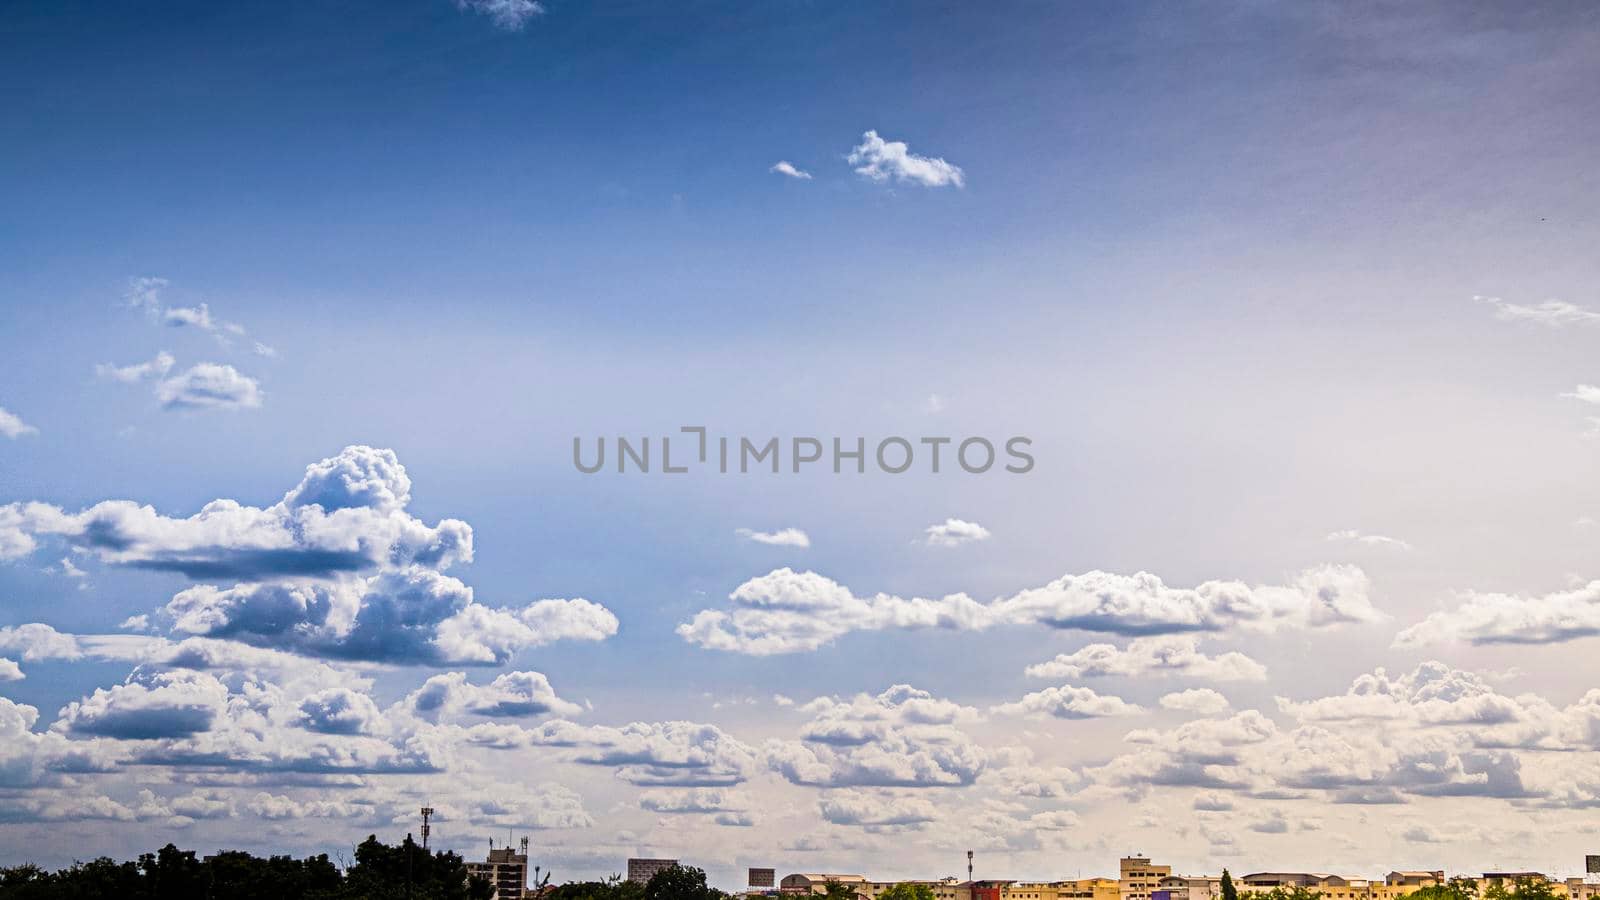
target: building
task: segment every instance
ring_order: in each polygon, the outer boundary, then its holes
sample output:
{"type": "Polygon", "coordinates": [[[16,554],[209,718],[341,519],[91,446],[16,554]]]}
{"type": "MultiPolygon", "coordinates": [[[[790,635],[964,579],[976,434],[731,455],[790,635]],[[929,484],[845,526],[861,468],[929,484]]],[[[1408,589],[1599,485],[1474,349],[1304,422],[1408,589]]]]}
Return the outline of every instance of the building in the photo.
{"type": "Polygon", "coordinates": [[[1118,894],[1120,900],[1152,900],[1152,894],[1161,889],[1161,879],[1171,876],[1171,866],[1153,864],[1149,857],[1123,857],[1119,861],[1119,871],[1118,894]]]}
{"type": "Polygon", "coordinates": [[[494,849],[492,842],[485,862],[465,862],[468,873],[489,882],[496,889],[492,900],[522,900],[527,888],[527,856],[525,852],[519,854],[509,847],[494,849]]]}
{"type": "Polygon", "coordinates": [[[838,882],[855,888],[858,896],[867,893],[868,883],[864,876],[852,874],[808,873],[795,873],[784,876],[780,884],[780,891],[785,894],[817,894],[826,892],[828,882],[838,882]]]}
{"type": "Polygon", "coordinates": [[[1221,897],[1221,876],[1188,876],[1170,875],[1161,879],[1152,900],[1214,900],[1221,897]]]}
{"type": "Polygon", "coordinates": [[[769,889],[776,886],[775,877],[775,869],[750,867],[748,871],[748,887],[755,889],[769,889]]]}
{"type": "Polygon", "coordinates": [[[658,872],[678,866],[680,862],[676,859],[642,858],[628,858],[627,863],[627,881],[645,884],[658,872]]]}

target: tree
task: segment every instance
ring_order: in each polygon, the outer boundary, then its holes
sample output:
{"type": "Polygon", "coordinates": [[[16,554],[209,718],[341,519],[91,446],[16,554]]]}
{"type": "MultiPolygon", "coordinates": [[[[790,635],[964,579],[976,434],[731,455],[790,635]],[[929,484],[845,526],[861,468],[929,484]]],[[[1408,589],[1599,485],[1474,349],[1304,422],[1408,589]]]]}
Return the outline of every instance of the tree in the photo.
{"type": "Polygon", "coordinates": [[[878,900],[935,900],[935,894],[932,888],[926,884],[907,882],[900,882],[892,886],[878,895],[878,900]]]}
{"type": "Polygon", "coordinates": [[[723,896],[721,892],[709,887],[703,870],[696,867],[686,866],[674,866],[657,871],[645,885],[642,900],[718,900],[723,896]]]}
{"type": "Polygon", "coordinates": [[[1458,876],[1441,885],[1430,885],[1406,895],[1407,900],[1457,900],[1477,900],[1477,887],[1474,879],[1458,876]]]}
{"type": "Polygon", "coordinates": [[[858,900],[859,894],[855,888],[846,885],[835,879],[830,879],[825,882],[822,900],[858,900]]]}
{"type": "Polygon", "coordinates": [[[1228,870],[1224,868],[1221,878],[1220,885],[1221,900],[1238,900],[1238,894],[1237,889],[1228,870]]]}

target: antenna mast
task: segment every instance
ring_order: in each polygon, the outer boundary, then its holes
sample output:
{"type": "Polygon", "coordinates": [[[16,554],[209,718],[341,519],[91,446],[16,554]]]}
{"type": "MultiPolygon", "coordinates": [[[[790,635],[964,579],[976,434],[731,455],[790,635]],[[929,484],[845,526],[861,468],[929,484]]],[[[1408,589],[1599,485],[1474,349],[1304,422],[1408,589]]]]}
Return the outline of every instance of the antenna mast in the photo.
{"type": "Polygon", "coordinates": [[[425,806],[420,809],[422,819],[422,823],[420,831],[422,839],[422,846],[425,851],[428,847],[429,837],[431,831],[430,820],[435,811],[432,807],[425,806]]]}
{"type": "Polygon", "coordinates": [[[968,863],[968,879],[969,883],[973,881],[973,858],[974,854],[972,850],[968,850],[966,854],[968,863]]]}

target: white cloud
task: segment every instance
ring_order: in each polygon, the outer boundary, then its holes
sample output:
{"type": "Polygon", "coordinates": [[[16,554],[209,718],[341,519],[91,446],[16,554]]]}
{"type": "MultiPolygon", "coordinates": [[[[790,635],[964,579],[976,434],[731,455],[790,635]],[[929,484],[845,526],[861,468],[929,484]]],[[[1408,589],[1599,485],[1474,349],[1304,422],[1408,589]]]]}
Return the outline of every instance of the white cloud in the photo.
{"type": "Polygon", "coordinates": [[[987,540],[992,534],[978,523],[966,521],[955,518],[948,518],[945,522],[925,528],[927,546],[954,547],[969,543],[987,540]]]}
{"type": "Polygon", "coordinates": [[[343,687],[332,687],[311,694],[299,703],[297,723],[307,730],[323,734],[364,735],[380,734],[387,731],[387,726],[376,704],[366,693],[343,687]]]}
{"type": "Polygon", "coordinates": [[[222,409],[229,410],[260,407],[263,395],[256,380],[239,372],[231,365],[211,363],[199,363],[176,375],[164,379],[157,385],[156,396],[164,409],[187,410],[222,409]]]}
{"type": "Polygon", "coordinates": [[[1290,585],[1251,587],[1239,582],[1210,581],[1191,589],[1171,588],[1149,572],[1127,576],[1099,571],[1065,576],[1046,585],[983,604],[962,593],[938,599],[905,598],[884,594],[860,598],[843,586],[817,573],[778,569],[740,585],[730,596],[732,611],[703,610],[677,628],[678,635],[699,646],[754,655],[767,655],[816,649],[852,631],[942,627],[960,630],[980,630],[1001,625],[1036,625],[1137,636],[1194,632],[1215,632],[1236,627],[1267,632],[1282,627],[1310,628],[1377,621],[1383,617],[1369,604],[1367,575],[1353,566],[1324,565],[1304,571],[1290,585]]]}
{"type": "Polygon", "coordinates": [[[89,697],[71,703],[61,711],[57,727],[74,734],[123,739],[152,739],[182,737],[206,731],[225,713],[229,698],[229,689],[213,675],[194,672],[159,672],[142,681],[133,681],[107,689],[97,689],[89,697]]]}
{"type": "Polygon", "coordinates": [[[260,341],[253,342],[253,352],[258,356],[266,358],[275,358],[279,355],[275,348],[260,341]]]}
{"type": "Polygon", "coordinates": [[[456,672],[433,676],[406,698],[406,706],[415,713],[426,718],[473,716],[497,718],[512,717],[531,717],[553,714],[569,716],[582,712],[582,707],[559,698],[545,675],[535,671],[520,671],[501,674],[488,685],[475,685],[468,682],[466,673],[456,672]]]}
{"type": "Polygon", "coordinates": [[[176,327],[192,327],[208,332],[213,332],[217,330],[220,324],[213,319],[207,304],[202,303],[195,307],[167,307],[163,313],[162,318],[165,324],[176,327]]]}
{"type": "Polygon", "coordinates": [[[28,424],[17,415],[0,406],[0,435],[13,439],[28,435],[35,435],[39,433],[37,428],[28,424]]]}
{"type": "Polygon", "coordinates": [[[809,537],[806,532],[800,529],[790,527],[771,532],[765,532],[744,528],[737,529],[736,534],[747,541],[774,546],[783,546],[801,548],[808,548],[811,544],[809,537]]]}
{"type": "Polygon", "coordinates": [[[1550,327],[1561,327],[1570,325],[1592,323],[1600,320],[1600,313],[1566,301],[1551,299],[1531,306],[1512,303],[1496,297],[1476,296],[1475,300],[1487,303],[1494,307],[1496,317],[1502,320],[1530,322],[1550,327]]]}
{"type": "Polygon", "coordinates": [[[476,602],[471,588],[442,570],[472,560],[472,529],[464,522],[447,518],[432,527],[405,512],[412,483],[392,451],[356,445],[308,467],[302,480],[274,506],[258,508],[218,499],[188,518],[167,517],[130,501],[105,501],[75,514],[39,503],[0,505],[0,554],[13,559],[33,551],[39,536],[58,536],[110,564],[186,574],[197,579],[245,578],[230,588],[200,583],[175,594],[164,610],[178,632],[285,648],[325,657],[410,663],[473,664],[502,663],[518,650],[560,640],[599,640],[616,633],[618,622],[609,609],[581,598],[539,600],[518,608],[495,608],[476,602]]]}
{"type": "Polygon", "coordinates": [[[1495,593],[1465,592],[1455,608],[1432,613],[1422,621],[1401,631],[1394,641],[1396,647],[1410,647],[1453,642],[1476,644],[1535,644],[1556,643],[1600,634],[1600,581],[1593,581],[1577,588],[1536,596],[1495,593]]]}
{"type": "Polygon", "coordinates": [[[734,792],[716,788],[696,788],[680,790],[646,790],[639,794],[638,802],[641,808],[654,812],[673,814],[690,814],[743,812],[748,804],[734,792]]]}
{"type": "Polygon", "coordinates": [[[1142,708],[1115,696],[1101,695],[1087,687],[1064,685],[1026,694],[1017,701],[995,707],[995,711],[1003,714],[1066,719],[1084,719],[1134,715],[1144,712],[1142,708]]]}
{"type": "Polygon", "coordinates": [[[799,169],[789,162],[784,160],[780,160],[769,169],[769,172],[786,176],[790,178],[802,180],[811,180],[813,176],[809,172],[799,169]]]}
{"type": "Polygon", "coordinates": [[[1396,550],[1409,550],[1413,548],[1406,541],[1378,534],[1371,534],[1352,529],[1347,529],[1329,533],[1326,537],[1326,541],[1335,542],[1352,543],[1366,546],[1383,547],[1396,550]]]}
{"type": "Polygon", "coordinates": [[[8,658],[0,657],[0,681],[10,681],[21,680],[25,677],[18,664],[14,661],[8,658]]]}
{"type": "Polygon", "coordinates": [[[118,626],[120,629],[141,632],[150,631],[152,627],[147,613],[126,617],[118,626]]]}
{"type": "Polygon", "coordinates": [[[1174,635],[1134,639],[1124,650],[1105,643],[1090,644],[1071,654],[1060,654],[1048,662],[1031,665],[1025,670],[1028,677],[1065,678],[1161,675],[1220,681],[1261,681],[1266,679],[1266,667],[1240,652],[1228,652],[1211,657],[1200,651],[1198,639],[1192,636],[1174,635]]]}
{"type": "Polygon", "coordinates": [[[97,376],[124,383],[133,383],[147,379],[164,377],[175,364],[175,357],[162,350],[152,359],[148,361],[119,367],[109,364],[100,364],[96,366],[97,376]]]}
{"type": "Polygon", "coordinates": [[[534,0],[456,0],[456,5],[460,9],[488,16],[499,30],[518,31],[523,29],[529,20],[545,13],[545,7],[534,0]]]}
{"type": "Polygon", "coordinates": [[[828,787],[857,786],[924,787],[968,785],[975,781],[987,765],[988,754],[956,725],[977,718],[979,712],[907,685],[896,685],[876,695],[858,694],[851,698],[821,697],[800,707],[814,717],[803,726],[799,741],[769,741],[766,747],[767,764],[795,784],[828,787]]]}
{"type": "Polygon", "coordinates": [[[1167,709],[1190,712],[1204,716],[1216,715],[1231,709],[1230,702],[1220,693],[1210,688],[1199,688],[1164,694],[1159,700],[1160,705],[1167,709]]]}
{"type": "Polygon", "coordinates": [[[937,817],[937,807],[930,801],[920,797],[899,795],[888,792],[865,792],[854,790],[831,791],[819,800],[818,808],[824,820],[832,824],[876,829],[880,828],[914,826],[934,821],[937,817]]]}
{"type": "Polygon", "coordinates": [[[898,141],[888,142],[881,138],[874,129],[863,133],[862,142],[853,148],[847,159],[857,173],[875,182],[883,182],[893,179],[900,182],[910,182],[928,187],[964,186],[964,173],[960,168],[940,158],[929,158],[910,153],[907,144],[898,141]]]}
{"type": "Polygon", "coordinates": [[[1580,384],[1571,392],[1567,392],[1559,395],[1564,398],[1575,399],[1592,404],[1600,404],[1600,386],[1585,384],[1580,384]]]}
{"type": "Polygon", "coordinates": [[[162,307],[161,293],[169,284],[168,279],[157,277],[139,277],[130,279],[123,296],[124,302],[128,307],[145,311],[152,315],[158,314],[162,307]]]}

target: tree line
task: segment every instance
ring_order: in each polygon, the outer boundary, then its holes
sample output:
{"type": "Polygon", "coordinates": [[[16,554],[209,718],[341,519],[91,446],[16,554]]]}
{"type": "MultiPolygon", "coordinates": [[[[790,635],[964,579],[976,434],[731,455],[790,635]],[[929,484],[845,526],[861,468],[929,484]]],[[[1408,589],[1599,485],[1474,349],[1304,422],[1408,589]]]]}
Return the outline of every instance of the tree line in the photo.
{"type": "Polygon", "coordinates": [[[433,852],[417,845],[409,835],[399,845],[389,846],[370,836],[354,849],[354,863],[343,868],[324,854],[299,859],[289,856],[258,857],[242,851],[223,851],[201,858],[170,843],[153,853],[142,854],[134,861],[120,862],[105,856],[52,872],[30,864],[0,868],[0,900],[488,900],[495,891],[487,881],[469,876],[463,858],[452,852],[433,852]]]}

